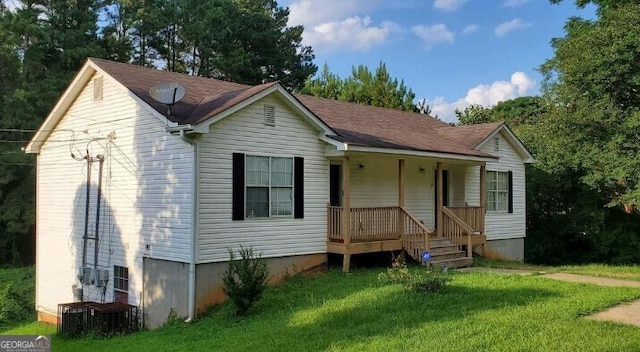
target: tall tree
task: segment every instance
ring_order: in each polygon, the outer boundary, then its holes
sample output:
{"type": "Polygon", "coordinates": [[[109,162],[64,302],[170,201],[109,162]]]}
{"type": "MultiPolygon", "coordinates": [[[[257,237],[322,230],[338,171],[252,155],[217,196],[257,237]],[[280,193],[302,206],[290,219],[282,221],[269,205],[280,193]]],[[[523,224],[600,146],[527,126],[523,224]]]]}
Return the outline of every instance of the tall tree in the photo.
{"type": "Polygon", "coordinates": [[[565,28],[566,37],[553,39],[554,56],[540,67],[545,77],[544,84],[545,94],[554,103],[553,117],[548,126],[558,140],[553,159],[549,160],[551,167],[561,165],[584,171],[582,182],[606,196],[608,206],[619,206],[629,212],[640,209],[640,146],[637,142],[640,138],[640,40],[640,6],[637,2],[608,7],[596,21],[588,21],[577,18],[570,19],[565,28]]]}
{"type": "Polygon", "coordinates": [[[407,111],[417,111],[413,102],[415,95],[411,89],[406,87],[403,80],[399,81],[391,76],[387,70],[385,64],[381,62],[373,74],[366,65],[360,65],[352,68],[351,76],[343,80],[335,74],[330,73],[328,66],[325,64],[322,71],[318,77],[308,79],[301,91],[302,93],[326,98],[358,103],[375,106],[407,111]]]}
{"type": "Polygon", "coordinates": [[[20,147],[31,137],[21,130],[37,128],[68,82],[88,56],[104,56],[105,52],[97,32],[97,17],[102,5],[98,1],[88,0],[69,1],[59,0],[23,0],[13,13],[0,7],[0,60],[2,60],[0,72],[0,96],[3,112],[0,116],[0,254],[0,263],[16,263],[20,261],[17,248],[32,234],[33,218],[33,159],[21,152],[20,147]]]}

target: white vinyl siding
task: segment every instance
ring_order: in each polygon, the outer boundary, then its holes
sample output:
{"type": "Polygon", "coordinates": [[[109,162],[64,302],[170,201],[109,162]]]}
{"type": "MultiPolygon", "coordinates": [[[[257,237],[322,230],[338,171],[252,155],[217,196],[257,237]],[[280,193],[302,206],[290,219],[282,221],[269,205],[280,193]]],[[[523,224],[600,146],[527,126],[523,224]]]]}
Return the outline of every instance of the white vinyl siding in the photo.
{"type": "MultiPolygon", "coordinates": [[[[85,286],[85,299],[97,301],[113,299],[113,265],[127,267],[129,272],[129,303],[139,305],[139,293],[142,289],[142,256],[186,262],[190,256],[193,151],[190,145],[178,137],[167,134],[162,121],[140,105],[131,95],[108,76],[102,76],[102,100],[94,101],[94,84],[89,80],[42,147],[37,160],[37,202],[36,209],[37,243],[37,309],[56,314],[57,304],[73,302],[71,286],[78,283],[76,276],[81,265],[86,193],[86,161],[72,159],[71,152],[78,159],[82,158],[88,148],[91,156],[104,155],[99,231],[99,267],[109,271],[110,277],[105,296],[94,286],[85,286]]],[[[97,161],[92,164],[89,215],[89,236],[95,233],[98,165],[97,161]]],[[[93,240],[88,242],[87,261],[93,267],[93,240]]]]}
{"type": "MultiPolygon", "coordinates": [[[[241,246],[252,247],[266,258],[321,253],[326,253],[326,216],[329,197],[329,162],[325,156],[325,143],[319,140],[320,131],[315,130],[304,117],[292,110],[275,93],[248,106],[210,126],[210,132],[201,136],[198,141],[199,180],[198,185],[198,262],[228,261],[228,249],[237,249],[241,246]],[[304,157],[304,219],[295,219],[289,215],[262,219],[247,218],[239,221],[232,221],[232,153],[243,153],[247,157],[254,155],[264,155],[287,158],[304,157]],[[264,125],[264,105],[274,106],[276,125],[267,129],[264,125]]],[[[279,203],[280,211],[284,211],[282,194],[278,194],[275,200],[279,203]]]]}
{"type": "MultiPolygon", "coordinates": [[[[376,154],[357,153],[350,156],[351,194],[351,207],[379,207],[398,206],[398,159],[405,157],[376,154]]],[[[427,227],[433,229],[434,223],[434,206],[435,202],[433,188],[435,163],[427,159],[405,158],[405,208],[414,216],[425,223],[427,227]]]]}
{"type": "MultiPolygon", "coordinates": [[[[505,211],[499,212],[487,211],[485,218],[485,230],[488,240],[519,238],[525,237],[526,231],[526,202],[525,167],[522,158],[508,141],[500,133],[496,136],[499,140],[499,152],[494,152],[495,143],[493,138],[489,139],[485,144],[481,146],[481,150],[487,153],[499,156],[499,160],[486,163],[486,170],[505,172],[512,171],[513,185],[512,183],[513,201],[513,213],[509,213],[505,211]]],[[[479,168],[474,168],[473,174],[466,178],[473,184],[479,184],[479,168]]]]}

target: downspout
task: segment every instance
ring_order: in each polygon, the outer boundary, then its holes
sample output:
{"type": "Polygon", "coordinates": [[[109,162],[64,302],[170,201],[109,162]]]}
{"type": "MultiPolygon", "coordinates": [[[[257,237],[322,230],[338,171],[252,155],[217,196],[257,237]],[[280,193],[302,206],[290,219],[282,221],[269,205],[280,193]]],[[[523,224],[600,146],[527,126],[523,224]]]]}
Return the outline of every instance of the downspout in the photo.
{"type": "Polygon", "coordinates": [[[197,144],[195,140],[187,137],[186,135],[186,131],[191,129],[191,125],[188,128],[180,129],[180,138],[186,142],[193,146],[192,189],[192,202],[191,206],[192,218],[191,235],[189,268],[188,287],[188,316],[185,322],[189,323],[195,319],[196,281],[196,266],[197,244],[197,213],[198,209],[197,205],[198,179],[198,159],[197,144]]]}

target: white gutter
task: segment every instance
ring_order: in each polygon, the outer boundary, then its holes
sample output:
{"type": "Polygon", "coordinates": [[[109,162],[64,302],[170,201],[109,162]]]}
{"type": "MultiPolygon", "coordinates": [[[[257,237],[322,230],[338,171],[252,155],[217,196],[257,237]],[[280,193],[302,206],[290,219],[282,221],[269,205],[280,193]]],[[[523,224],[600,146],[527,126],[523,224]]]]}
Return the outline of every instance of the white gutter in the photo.
{"type": "Polygon", "coordinates": [[[191,209],[192,215],[191,238],[190,249],[191,253],[189,261],[188,286],[188,318],[184,321],[188,323],[194,321],[195,317],[196,275],[197,236],[197,191],[198,189],[197,184],[198,178],[197,174],[198,170],[198,150],[196,141],[187,137],[185,132],[193,130],[191,125],[181,125],[179,126],[166,128],[167,132],[180,132],[180,138],[186,142],[193,146],[192,195],[191,209]]]}

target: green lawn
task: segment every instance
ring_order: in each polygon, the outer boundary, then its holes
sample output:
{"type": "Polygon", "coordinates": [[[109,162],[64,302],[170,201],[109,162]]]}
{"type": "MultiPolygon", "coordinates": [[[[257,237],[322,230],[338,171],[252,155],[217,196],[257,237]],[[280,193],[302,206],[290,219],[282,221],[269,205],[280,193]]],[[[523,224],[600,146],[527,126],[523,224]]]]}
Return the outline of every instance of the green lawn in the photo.
{"type": "MultiPolygon", "coordinates": [[[[212,350],[233,351],[378,351],[400,350],[421,351],[640,351],[640,328],[587,320],[581,317],[621,302],[640,298],[640,289],[603,287],[560,282],[537,276],[498,275],[490,273],[453,273],[450,285],[444,293],[427,295],[404,291],[399,285],[380,285],[377,276],[382,269],[367,269],[344,275],[336,270],[311,278],[295,278],[277,287],[268,289],[249,317],[242,319],[233,317],[229,306],[225,305],[193,324],[174,322],[158,330],[101,340],[91,339],[69,340],[53,337],[53,351],[208,351],[212,350]]],[[[54,333],[55,329],[33,323],[3,333],[54,333]]]]}

